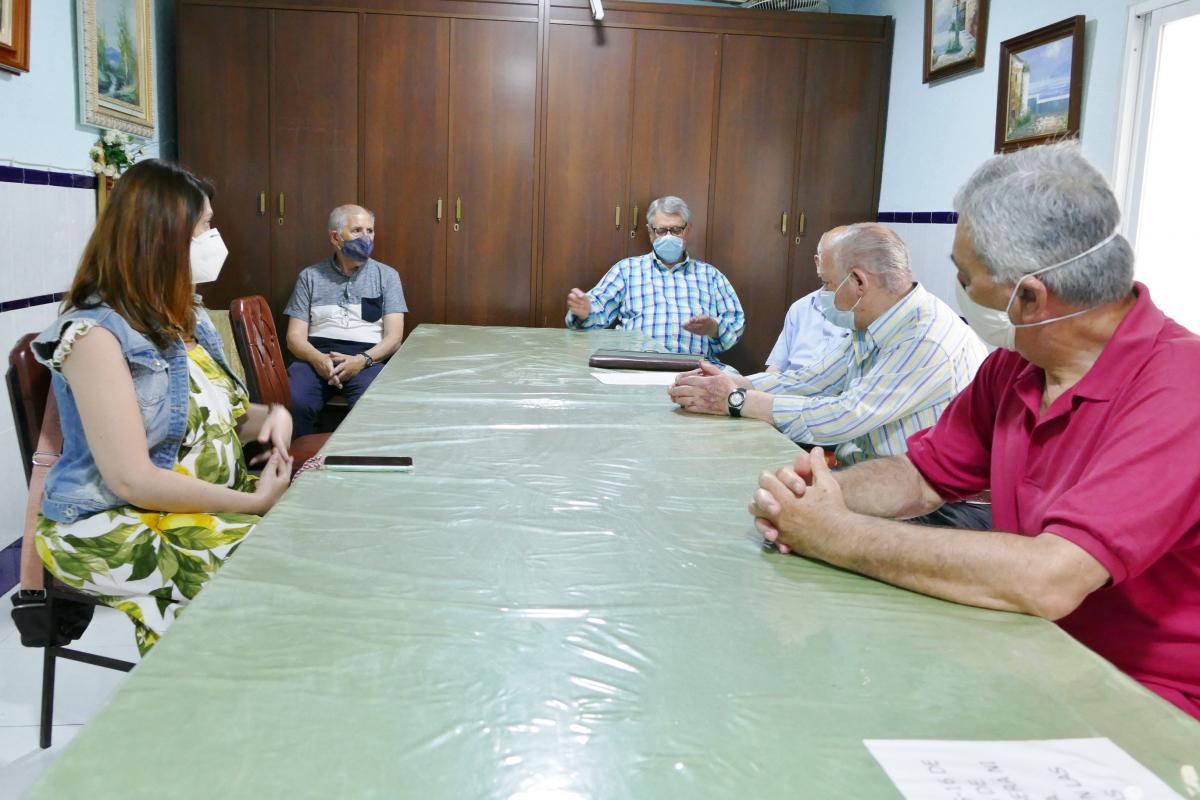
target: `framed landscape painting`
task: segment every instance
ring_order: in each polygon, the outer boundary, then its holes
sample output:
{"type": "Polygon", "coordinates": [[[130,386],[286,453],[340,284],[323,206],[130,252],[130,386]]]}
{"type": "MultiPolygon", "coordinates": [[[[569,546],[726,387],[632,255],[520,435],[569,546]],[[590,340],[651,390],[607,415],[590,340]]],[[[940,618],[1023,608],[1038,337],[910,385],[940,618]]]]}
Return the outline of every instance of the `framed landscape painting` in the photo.
{"type": "Polygon", "coordinates": [[[1006,152],[1079,134],[1082,87],[1084,15],[1069,18],[1001,43],[996,130],[996,151],[1006,152]]]}
{"type": "Polygon", "coordinates": [[[989,0],[925,0],[923,79],[926,83],[963,72],[984,67],[989,0]]]}
{"type": "Polygon", "coordinates": [[[0,0],[0,68],[18,72],[27,72],[29,68],[29,40],[31,0],[0,0]]]}
{"type": "Polygon", "coordinates": [[[76,0],[79,50],[80,115],[82,124],[114,129],[149,138],[155,133],[155,69],[152,40],[153,23],[151,0],[76,0]]]}

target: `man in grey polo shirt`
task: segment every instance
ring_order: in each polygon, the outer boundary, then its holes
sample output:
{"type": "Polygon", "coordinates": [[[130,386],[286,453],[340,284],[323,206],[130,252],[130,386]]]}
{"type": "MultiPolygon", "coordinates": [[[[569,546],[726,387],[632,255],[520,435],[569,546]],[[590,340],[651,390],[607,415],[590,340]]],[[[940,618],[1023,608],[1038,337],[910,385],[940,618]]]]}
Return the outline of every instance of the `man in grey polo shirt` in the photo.
{"type": "Polygon", "coordinates": [[[284,313],[290,317],[285,341],[295,360],[288,369],[293,405],[294,437],[311,433],[318,413],[336,392],[343,394],[352,408],[390,357],[401,345],[406,304],[397,270],[372,259],[375,214],[354,204],[334,208],[329,217],[329,236],[333,251],[329,257],[302,270],[284,313]]]}

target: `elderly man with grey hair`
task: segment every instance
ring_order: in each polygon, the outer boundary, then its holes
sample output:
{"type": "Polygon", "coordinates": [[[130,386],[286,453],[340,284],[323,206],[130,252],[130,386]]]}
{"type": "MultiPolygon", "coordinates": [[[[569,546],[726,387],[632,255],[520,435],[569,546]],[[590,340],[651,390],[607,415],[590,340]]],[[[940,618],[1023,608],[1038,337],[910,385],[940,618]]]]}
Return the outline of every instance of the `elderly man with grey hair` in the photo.
{"type": "Polygon", "coordinates": [[[375,218],[373,213],[355,204],[336,207],[329,216],[328,231],[332,253],[325,259],[302,270],[284,312],[289,318],[286,343],[295,360],[288,369],[296,437],[311,433],[318,414],[335,393],[342,393],[352,408],[402,341],[407,308],[399,275],[393,268],[372,259],[375,218]]]}
{"type": "Polygon", "coordinates": [[[850,332],[818,361],[800,370],[740,377],[727,375],[709,364],[679,377],[668,393],[684,411],[733,416],[768,421],[799,444],[835,447],[838,463],[849,464],[869,458],[904,453],[908,436],[933,424],[955,395],[968,385],[986,355],[986,348],[950,307],[914,281],[906,246],[893,231],[875,223],[860,223],[826,233],[816,271],[822,283],[820,298],[826,319],[850,332]]]}
{"type": "Polygon", "coordinates": [[[651,253],[622,260],[612,267],[588,294],[574,287],[567,296],[566,327],[577,329],[607,328],[616,320],[619,328],[641,330],[659,347],[668,352],[699,355],[712,360],[738,342],[744,330],[745,317],[737,294],[725,276],[713,266],[692,258],[686,249],[691,213],[686,203],[678,197],[666,196],[653,201],[648,208],[646,219],[652,245],[651,253]]]}
{"type": "Polygon", "coordinates": [[[1134,252],[1118,231],[1119,205],[1103,178],[1071,144],[1056,144],[992,158],[973,175],[955,200],[960,215],[953,247],[962,313],[997,350],[932,428],[910,437],[908,455],[872,461],[830,473],[817,451],[801,456],[793,467],[763,474],[749,508],[765,537],[782,548],[957,603],[1035,615],[1057,621],[1063,630],[1190,715],[1200,718],[1200,478],[1193,432],[1200,428],[1200,338],[1161,313],[1144,285],[1134,281],[1134,252]],[[921,527],[899,522],[985,489],[992,491],[993,532],[921,527]]]}

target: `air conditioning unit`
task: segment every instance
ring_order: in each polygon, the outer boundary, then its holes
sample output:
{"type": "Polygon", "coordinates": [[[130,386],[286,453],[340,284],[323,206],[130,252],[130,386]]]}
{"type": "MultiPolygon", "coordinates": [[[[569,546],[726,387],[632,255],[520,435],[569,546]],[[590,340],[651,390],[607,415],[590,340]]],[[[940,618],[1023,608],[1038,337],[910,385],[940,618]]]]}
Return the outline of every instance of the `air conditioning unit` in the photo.
{"type": "Polygon", "coordinates": [[[762,10],[815,12],[830,13],[831,9],[829,0],[719,0],[728,4],[743,8],[753,8],[762,10]]]}

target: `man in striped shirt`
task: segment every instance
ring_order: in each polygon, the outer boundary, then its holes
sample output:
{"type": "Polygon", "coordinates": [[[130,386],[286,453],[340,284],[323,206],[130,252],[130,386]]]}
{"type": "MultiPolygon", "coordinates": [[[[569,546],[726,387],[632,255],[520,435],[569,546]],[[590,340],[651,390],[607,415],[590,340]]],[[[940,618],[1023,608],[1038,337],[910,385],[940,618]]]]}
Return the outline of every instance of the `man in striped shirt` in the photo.
{"type": "Polygon", "coordinates": [[[852,225],[828,242],[817,265],[826,316],[850,330],[850,335],[820,360],[799,371],[759,374],[744,378],[729,375],[710,365],[680,376],[669,395],[686,411],[747,417],[768,421],[799,444],[834,447],[839,464],[851,464],[873,457],[904,454],[908,436],[934,424],[951,400],[970,382],[987,353],[986,347],[950,307],[914,282],[905,245],[892,231],[873,222],[852,225]]]}
{"type": "Polygon", "coordinates": [[[745,316],[735,291],[724,275],[711,265],[692,258],[685,250],[691,211],[679,197],[669,196],[653,200],[646,216],[653,252],[623,260],[614,265],[588,294],[574,287],[568,295],[567,327],[575,329],[608,328],[616,319],[619,328],[639,330],[648,335],[658,347],[667,352],[700,355],[712,361],[737,343],[744,330],[745,316]]]}

